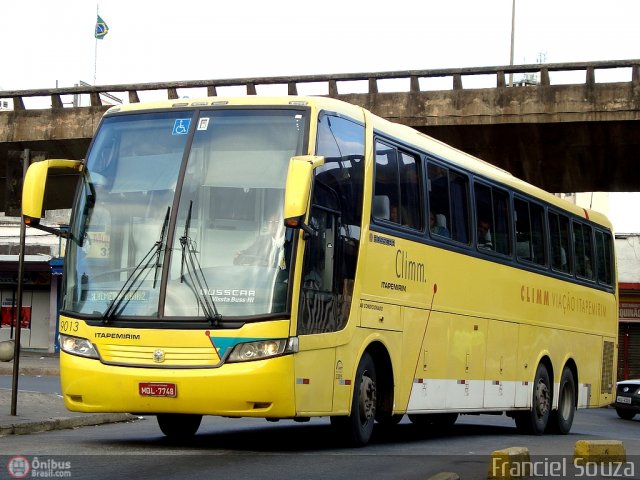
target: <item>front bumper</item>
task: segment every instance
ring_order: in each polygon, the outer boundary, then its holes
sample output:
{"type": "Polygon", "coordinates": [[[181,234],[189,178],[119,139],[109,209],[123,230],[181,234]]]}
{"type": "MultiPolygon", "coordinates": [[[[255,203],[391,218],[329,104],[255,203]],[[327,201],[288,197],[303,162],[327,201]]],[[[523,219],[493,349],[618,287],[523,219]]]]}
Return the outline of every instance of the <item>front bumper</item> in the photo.
{"type": "Polygon", "coordinates": [[[293,355],[287,355],[259,361],[225,364],[217,368],[193,368],[171,369],[105,365],[98,360],[80,357],[61,352],[60,357],[62,391],[66,407],[71,411],[90,412],[125,412],[137,414],[180,413],[211,415],[280,418],[289,418],[295,416],[294,373],[293,355]],[[138,385],[143,382],[175,383],[177,392],[175,397],[149,397],[140,394],[138,385]]]}

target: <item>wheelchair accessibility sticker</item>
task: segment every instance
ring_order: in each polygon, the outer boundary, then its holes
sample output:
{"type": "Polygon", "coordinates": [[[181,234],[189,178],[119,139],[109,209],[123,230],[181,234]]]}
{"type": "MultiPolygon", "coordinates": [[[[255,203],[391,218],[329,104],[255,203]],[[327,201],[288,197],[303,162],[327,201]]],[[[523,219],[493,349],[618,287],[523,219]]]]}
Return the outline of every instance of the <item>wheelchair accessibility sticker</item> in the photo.
{"type": "Polygon", "coordinates": [[[190,127],[191,119],[187,118],[185,119],[176,119],[173,126],[172,135],[184,135],[188,134],[189,128],[190,127]]]}

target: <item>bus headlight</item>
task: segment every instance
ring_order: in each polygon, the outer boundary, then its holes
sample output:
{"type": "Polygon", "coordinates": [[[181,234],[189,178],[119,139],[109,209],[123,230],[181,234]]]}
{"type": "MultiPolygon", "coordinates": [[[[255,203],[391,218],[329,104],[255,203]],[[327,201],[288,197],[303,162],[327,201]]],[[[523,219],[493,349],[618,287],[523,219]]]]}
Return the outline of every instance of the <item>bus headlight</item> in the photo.
{"type": "Polygon", "coordinates": [[[266,359],[267,358],[298,352],[298,341],[297,337],[292,337],[287,339],[273,339],[242,343],[235,346],[227,359],[227,362],[241,362],[266,359]]]}
{"type": "Polygon", "coordinates": [[[99,358],[98,354],[93,345],[88,339],[60,334],[59,339],[60,348],[65,352],[71,354],[85,357],[98,359],[99,358]]]}

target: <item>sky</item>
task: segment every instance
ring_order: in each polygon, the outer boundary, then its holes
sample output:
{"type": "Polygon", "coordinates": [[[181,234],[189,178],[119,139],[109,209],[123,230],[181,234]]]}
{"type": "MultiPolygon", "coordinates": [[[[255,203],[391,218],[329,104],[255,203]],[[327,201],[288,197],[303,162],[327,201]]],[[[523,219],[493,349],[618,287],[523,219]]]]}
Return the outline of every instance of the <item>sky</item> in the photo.
{"type": "MultiPolygon", "coordinates": [[[[366,0],[323,0],[314,2],[301,0],[182,0],[176,3],[145,0],[101,0],[97,3],[85,0],[22,0],[3,3],[0,33],[0,91],[72,86],[80,81],[102,85],[112,84],[252,77],[372,72],[505,65],[510,63],[512,0],[396,0],[385,2],[366,0]],[[97,12],[108,25],[110,32],[101,40],[95,40],[94,33],[97,12]]],[[[640,58],[640,0],[515,0],[514,64],[536,63],[539,58],[552,63],[640,58]]],[[[619,232],[631,228],[640,233],[639,217],[632,225],[620,225],[619,232]]]]}

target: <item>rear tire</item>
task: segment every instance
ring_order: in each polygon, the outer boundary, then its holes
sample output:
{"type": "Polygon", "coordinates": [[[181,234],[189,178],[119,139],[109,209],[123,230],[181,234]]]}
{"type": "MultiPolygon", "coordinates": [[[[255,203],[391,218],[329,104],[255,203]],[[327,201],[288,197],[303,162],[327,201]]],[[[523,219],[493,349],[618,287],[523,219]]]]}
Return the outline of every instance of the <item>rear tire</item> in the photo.
{"type": "Polygon", "coordinates": [[[553,433],[568,434],[571,428],[575,412],[576,398],[576,389],[574,377],[570,369],[565,368],[562,373],[558,393],[558,409],[553,411],[549,419],[548,430],[553,433]]]}
{"type": "Polygon", "coordinates": [[[532,406],[531,410],[524,412],[517,412],[514,418],[516,423],[517,428],[521,433],[539,435],[543,434],[547,425],[551,411],[552,393],[547,368],[542,363],[538,365],[535,377],[533,387],[532,406]]]}
{"type": "Polygon", "coordinates": [[[634,418],[635,414],[636,413],[630,410],[616,408],[616,412],[618,416],[622,419],[626,420],[630,420],[634,418]]]}
{"type": "Polygon", "coordinates": [[[359,447],[366,445],[369,441],[371,437],[375,420],[377,401],[377,380],[374,362],[370,354],[365,353],[362,358],[358,367],[356,374],[350,414],[348,417],[343,416],[339,417],[331,417],[331,423],[339,435],[345,439],[350,446],[359,447]]]}
{"type": "Polygon", "coordinates": [[[158,424],[163,434],[172,439],[186,439],[192,437],[197,431],[200,425],[202,419],[202,415],[186,414],[157,414],[157,420],[158,424]]]}

